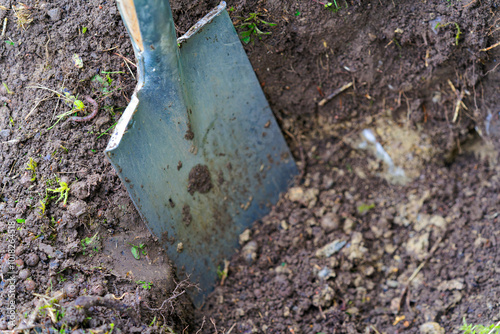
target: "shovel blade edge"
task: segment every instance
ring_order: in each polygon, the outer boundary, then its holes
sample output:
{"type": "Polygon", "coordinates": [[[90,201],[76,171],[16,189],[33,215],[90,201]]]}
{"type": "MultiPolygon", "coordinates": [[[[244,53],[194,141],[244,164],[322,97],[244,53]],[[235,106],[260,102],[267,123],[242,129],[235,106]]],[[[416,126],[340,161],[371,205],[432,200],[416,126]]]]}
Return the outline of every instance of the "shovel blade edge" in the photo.
{"type": "MultiPolygon", "coordinates": [[[[179,277],[188,275],[202,291],[189,291],[196,306],[202,305],[206,294],[213,290],[217,279],[217,272],[239,247],[238,236],[255,221],[266,215],[279,198],[279,194],[287,190],[298,170],[227,12],[220,7],[212,16],[187,36],[179,39],[179,71],[173,74],[153,72],[154,63],[145,66],[144,80],[116,128],[106,154],[126,187],[132,200],[149,228],[165,247],[168,256],[176,266],[179,277]]],[[[150,59],[159,59],[157,54],[150,59]]]]}

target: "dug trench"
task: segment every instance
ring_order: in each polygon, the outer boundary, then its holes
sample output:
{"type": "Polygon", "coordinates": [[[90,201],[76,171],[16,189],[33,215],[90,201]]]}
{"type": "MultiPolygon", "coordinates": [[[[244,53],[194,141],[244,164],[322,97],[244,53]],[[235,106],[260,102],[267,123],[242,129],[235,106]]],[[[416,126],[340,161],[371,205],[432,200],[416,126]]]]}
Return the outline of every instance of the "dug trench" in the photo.
{"type": "MultiPolygon", "coordinates": [[[[2,266],[0,329],[8,329],[9,278],[15,278],[17,326],[23,325],[41,331],[152,333],[162,332],[259,333],[458,333],[462,322],[488,325],[498,320],[498,210],[499,86],[498,63],[500,47],[494,47],[500,38],[498,4],[494,0],[362,1],[335,1],[330,4],[315,1],[249,0],[228,1],[229,12],[238,32],[248,37],[245,49],[303,175],[268,215],[239,237],[242,248],[228,263],[215,290],[201,309],[194,311],[184,291],[191,283],[175,279],[161,246],[143,225],[123,186],[102,153],[114,125],[125,108],[135,86],[134,58],[129,39],[113,1],[27,1],[22,4],[0,0],[0,19],[8,18],[0,51],[0,213],[2,237],[1,254],[8,254],[8,222],[16,222],[16,269],[11,273],[5,257],[2,266]],[[46,88],[61,92],[63,86],[71,97],[90,95],[100,105],[97,117],[82,124],[56,118],[72,108],[46,88]],[[319,102],[349,82],[353,85],[319,107],[319,102]],[[63,182],[70,188],[65,206],[63,182]]],[[[216,5],[216,1],[177,0],[171,2],[179,36],[216,5]]]]}

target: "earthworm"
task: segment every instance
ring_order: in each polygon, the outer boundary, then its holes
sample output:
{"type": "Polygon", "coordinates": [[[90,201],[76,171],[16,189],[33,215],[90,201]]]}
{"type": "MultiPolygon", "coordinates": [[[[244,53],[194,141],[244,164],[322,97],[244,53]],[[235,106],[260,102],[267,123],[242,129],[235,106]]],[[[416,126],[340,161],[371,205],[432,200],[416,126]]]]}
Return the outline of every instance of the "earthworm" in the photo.
{"type": "Polygon", "coordinates": [[[83,117],[74,116],[69,118],[69,120],[77,122],[85,122],[91,120],[97,115],[98,111],[98,105],[96,101],[94,100],[89,96],[85,96],[86,101],[92,104],[93,108],[93,112],[88,115],[83,117]]]}

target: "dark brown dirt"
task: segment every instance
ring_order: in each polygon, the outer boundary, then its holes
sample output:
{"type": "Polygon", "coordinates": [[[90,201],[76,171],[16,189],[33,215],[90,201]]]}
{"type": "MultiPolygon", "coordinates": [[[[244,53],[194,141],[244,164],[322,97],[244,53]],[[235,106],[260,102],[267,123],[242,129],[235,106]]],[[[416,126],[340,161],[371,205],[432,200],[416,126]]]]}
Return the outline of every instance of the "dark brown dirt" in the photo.
{"type": "Polygon", "coordinates": [[[190,206],[186,204],[186,205],[183,206],[182,211],[183,222],[188,226],[191,222],[192,221],[192,217],[190,211],[190,206]]]}
{"type": "Polygon", "coordinates": [[[210,171],[206,165],[198,164],[191,169],[189,173],[188,180],[188,191],[192,196],[196,192],[203,194],[208,193],[213,186],[211,179],[210,171]]]}
{"type": "MultiPolygon", "coordinates": [[[[16,326],[24,319],[39,332],[60,331],[70,324],[74,333],[108,331],[130,333],[185,332],[254,333],[417,333],[423,323],[436,322],[448,332],[457,333],[464,317],[471,323],[490,324],[499,320],[498,227],[500,201],[498,156],[499,140],[500,47],[485,50],[500,40],[499,3],[493,0],[367,1],[336,1],[341,8],[332,12],[316,1],[250,0],[227,1],[236,29],[253,12],[277,26],[257,25],[270,35],[255,36],[245,49],[304,176],[241,241],[243,249],[230,260],[228,275],[196,316],[184,291],[190,283],[176,281],[163,250],[142,223],[123,186],[102,152],[114,125],[125,108],[135,86],[135,68],[120,56],[135,61],[130,42],[114,2],[61,0],[51,2],[25,1],[33,22],[19,29],[11,0],[0,0],[0,19],[9,18],[0,48],[0,111],[0,230],[3,234],[0,292],[0,329],[8,328],[9,302],[15,301],[16,326]],[[377,140],[406,172],[407,183],[393,186],[384,165],[368,151],[359,150],[361,130],[372,129],[377,140]],[[69,122],[66,117],[56,124],[57,116],[72,109],[50,91],[37,86],[61,92],[64,88],[77,98],[90,95],[99,105],[97,118],[85,123],[69,122]],[[320,108],[317,102],[350,81],[354,85],[320,108]],[[30,314],[52,297],[58,299],[52,314],[46,308],[31,321],[30,314]],[[60,182],[66,182],[70,189],[66,206],[59,197],[60,182]],[[9,240],[15,241],[15,271],[9,269],[9,240]],[[83,69],[73,65],[74,53],[83,60],[83,69]],[[74,309],[79,297],[88,302],[84,309],[74,309]],[[36,164],[34,171],[27,169],[31,157],[36,164]],[[13,285],[16,297],[8,298],[13,285]],[[456,44],[457,24],[461,32],[456,44]]],[[[218,1],[175,0],[172,5],[179,36],[214,6],[218,1]]],[[[207,166],[197,166],[190,172],[190,194],[209,192],[212,182],[207,166]]]]}

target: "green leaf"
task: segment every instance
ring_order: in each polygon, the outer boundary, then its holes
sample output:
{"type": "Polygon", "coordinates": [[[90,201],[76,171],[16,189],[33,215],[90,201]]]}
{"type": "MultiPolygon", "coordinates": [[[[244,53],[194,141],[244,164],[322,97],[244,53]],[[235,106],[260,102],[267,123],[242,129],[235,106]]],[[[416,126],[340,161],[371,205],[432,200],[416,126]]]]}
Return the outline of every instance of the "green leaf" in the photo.
{"type": "Polygon", "coordinates": [[[375,208],[375,204],[373,203],[371,204],[363,204],[357,207],[357,211],[361,214],[363,214],[372,209],[375,208]]]}
{"type": "Polygon", "coordinates": [[[74,103],[75,110],[83,110],[85,107],[82,101],[80,100],[75,100],[74,103]]]}
{"type": "Polygon", "coordinates": [[[294,15],[296,16],[300,16],[301,13],[297,10],[294,15]]]}
{"type": "Polygon", "coordinates": [[[15,43],[9,40],[5,40],[6,43],[12,46],[16,45],[15,44],[15,43]]]}
{"type": "Polygon", "coordinates": [[[25,223],[25,219],[19,218],[20,219],[16,219],[17,223],[21,224],[24,223],[25,223]]]}
{"type": "Polygon", "coordinates": [[[87,27],[82,27],[82,32],[84,35],[87,31],[87,27]]]}
{"type": "Polygon", "coordinates": [[[140,259],[140,253],[138,247],[134,246],[131,247],[131,252],[135,259],[138,260],[140,259]]]}
{"type": "Polygon", "coordinates": [[[245,42],[243,43],[248,44],[250,42],[251,38],[248,36],[249,37],[245,37],[241,38],[242,42],[245,42]]]}

